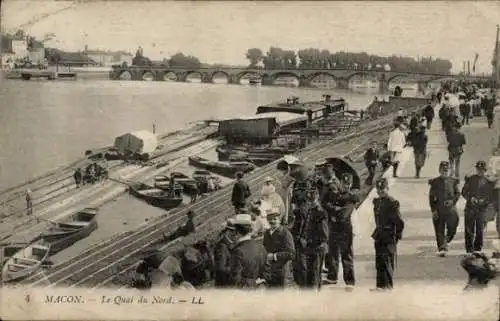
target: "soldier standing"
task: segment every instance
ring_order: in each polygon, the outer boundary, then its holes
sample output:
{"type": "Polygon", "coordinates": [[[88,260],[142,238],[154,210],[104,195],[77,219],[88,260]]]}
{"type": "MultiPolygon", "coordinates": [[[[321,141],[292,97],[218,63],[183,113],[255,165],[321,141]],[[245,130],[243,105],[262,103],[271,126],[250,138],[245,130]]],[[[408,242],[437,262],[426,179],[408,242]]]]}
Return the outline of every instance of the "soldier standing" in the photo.
{"type": "Polygon", "coordinates": [[[492,201],[495,183],[490,180],[486,177],[487,167],[486,163],[483,161],[478,161],[476,164],[476,174],[470,176],[466,176],[464,186],[462,190],[462,196],[466,199],[465,214],[465,247],[467,253],[477,252],[481,252],[482,250],[484,239],[485,213],[488,206],[492,201]]]}
{"type": "Polygon", "coordinates": [[[291,174],[295,179],[292,194],[292,203],[294,207],[294,214],[293,223],[291,231],[294,238],[296,253],[296,257],[293,263],[293,271],[294,279],[299,287],[304,287],[321,288],[321,275],[324,258],[327,249],[328,235],[328,224],[327,215],[319,204],[316,186],[313,178],[307,174],[307,168],[304,166],[300,166],[291,174]]]}
{"type": "Polygon", "coordinates": [[[456,178],[449,176],[449,163],[446,161],[442,161],[439,166],[439,170],[440,176],[429,180],[430,189],[429,194],[429,204],[431,209],[433,222],[438,250],[438,255],[444,257],[448,250],[448,245],[453,239],[456,233],[459,221],[459,217],[456,208],[456,204],[460,196],[460,191],[458,185],[460,181],[456,178]]]}
{"type": "Polygon", "coordinates": [[[352,180],[350,174],[344,173],[341,180],[340,186],[332,194],[331,189],[324,194],[325,200],[325,206],[329,207],[329,222],[328,263],[327,261],[328,273],[327,281],[336,285],[337,281],[339,268],[339,258],[342,262],[343,274],[343,278],[346,285],[346,290],[351,290],[355,285],[355,278],[353,256],[353,228],[351,218],[352,213],[355,209],[355,205],[359,200],[359,196],[351,191],[352,180]]]}
{"type": "Polygon", "coordinates": [[[393,287],[393,274],[395,267],[397,244],[402,237],[402,233],[404,229],[404,222],[401,217],[400,210],[400,205],[398,201],[389,195],[389,188],[387,179],[381,178],[376,183],[376,188],[378,197],[373,200],[374,206],[374,211],[376,227],[372,235],[374,241],[376,258],[375,263],[377,272],[376,285],[375,291],[391,290],[393,287]]]}
{"type": "Polygon", "coordinates": [[[267,219],[271,228],[264,232],[263,244],[267,252],[266,269],[265,277],[268,287],[274,287],[283,288],[285,284],[285,279],[286,265],[295,255],[295,248],[292,234],[287,227],[281,225],[281,217],[279,209],[272,209],[267,215],[267,219]]]}

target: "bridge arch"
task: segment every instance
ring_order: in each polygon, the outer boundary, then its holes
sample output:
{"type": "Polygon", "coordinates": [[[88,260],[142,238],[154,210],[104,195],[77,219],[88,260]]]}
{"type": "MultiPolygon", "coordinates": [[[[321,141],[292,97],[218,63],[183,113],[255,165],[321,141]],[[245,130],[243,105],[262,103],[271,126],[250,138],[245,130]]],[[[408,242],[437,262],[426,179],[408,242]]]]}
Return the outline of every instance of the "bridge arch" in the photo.
{"type": "Polygon", "coordinates": [[[189,70],[185,72],[184,77],[184,79],[187,83],[189,76],[195,75],[199,75],[200,82],[202,82],[204,76],[202,72],[198,70],[189,70]]]}
{"type": "Polygon", "coordinates": [[[365,71],[360,71],[356,72],[352,72],[354,73],[348,75],[346,78],[346,79],[349,83],[353,78],[357,76],[370,77],[375,78],[378,80],[377,74],[376,73],[372,73],[365,71]]]}
{"type": "Polygon", "coordinates": [[[165,70],[164,72],[163,70],[162,80],[165,81],[177,81],[179,78],[175,71],[171,70],[165,70]]]}
{"type": "Polygon", "coordinates": [[[326,76],[330,76],[331,77],[335,80],[337,81],[339,78],[334,74],[325,70],[326,71],[317,71],[310,74],[305,78],[309,81],[311,81],[315,78],[322,75],[326,76]]]}
{"type": "MultiPolygon", "coordinates": [[[[321,77],[326,77],[327,79],[329,78],[333,81],[326,81],[327,87],[330,88],[335,88],[337,87],[339,82],[339,78],[334,75],[333,73],[326,71],[318,71],[312,73],[307,76],[306,77],[307,82],[310,86],[317,87],[315,84],[315,80],[321,77]]],[[[325,84],[324,80],[321,84],[325,84]]]]}
{"type": "Polygon", "coordinates": [[[239,72],[239,73],[235,75],[235,83],[240,84],[242,79],[246,77],[244,76],[252,76],[257,77],[260,79],[262,79],[263,75],[260,73],[256,71],[252,70],[244,70],[246,71],[239,72]]]}
{"type": "Polygon", "coordinates": [[[230,76],[227,72],[220,70],[219,70],[212,72],[209,76],[209,81],[212,82],[214,81],[214,79],[217,75],[221,75],[225,76],[228,83],[230,82],[230,76]]]}
{"type": "MultiPolygon", "coordinates": [[[[280,71],[273,73],[269,74],[270,79],[272,80],[272,84],[276,84],[276,81],[281,78],[283,77],[287,77],[294,78],[296,81],[295,85],[298,86],[299,86],[302,77],[294,72],[292,71],[280,71]]],[[[290,84],[286,83],[285,85],[287,86],[290,84]]]]}
{"type": "Polygon", "coordinates": [[[145,81],[153,81],[155,78],[155,73],[153,71],[149,70],[145,70],[142,74],[141,79],[145,81]]]}
{"type": "MultiPolygon", "coordinates": [[[[394,74],[386,79],[386,81],[389,85],[393,80],[400,79],[408,79],[409,77],[409,75],[407,74],[394,74]]],[[[413,79],[416,81],[418,81],[418,79],[413,79]]]]}
{"type": "Polygon", "coordinates": [[[119,80],[132,80],[132,73],[128,70],[124,69],[119,72],[118,77],[119,80]]]}

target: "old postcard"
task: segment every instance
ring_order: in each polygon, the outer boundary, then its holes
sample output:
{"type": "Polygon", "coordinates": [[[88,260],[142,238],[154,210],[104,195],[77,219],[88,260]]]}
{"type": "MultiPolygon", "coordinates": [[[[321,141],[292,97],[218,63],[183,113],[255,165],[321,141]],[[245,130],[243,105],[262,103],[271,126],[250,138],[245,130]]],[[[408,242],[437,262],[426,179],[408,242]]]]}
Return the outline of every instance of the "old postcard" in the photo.
{"type": "Polygon", "coordinates": [[[1,261],[0,318],[6,320],[496,320],[500,318],[500,121],[498,110],[500,5],[496,2],[409,2],[133,1],[98,1],[6,0],[1,2],[0,83],[0,252],[1,261]]]}

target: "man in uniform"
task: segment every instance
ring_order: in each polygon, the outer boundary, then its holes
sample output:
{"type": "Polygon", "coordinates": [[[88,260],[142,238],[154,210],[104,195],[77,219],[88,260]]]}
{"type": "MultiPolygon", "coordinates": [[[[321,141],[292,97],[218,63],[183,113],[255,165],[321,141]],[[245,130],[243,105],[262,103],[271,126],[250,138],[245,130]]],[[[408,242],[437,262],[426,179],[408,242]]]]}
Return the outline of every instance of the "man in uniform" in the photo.
{"type": "Polygon", "coordinates": [[[439,170],[440,176],[429,180],[430,189],[429,194],[429,203],[432,214],[432,218],[435,231],[436,240],[438,249],[438,255],[444,257],[448,249],[448,245],[453,239],[456,233],[459,221],[459,217],[456,208],[456,204],[460,196],[459,183],[459,179],[449,176],[449,163],[446,161],[442,161],[439,166],[439,170]]]}
{"type": "Polygon", "coordinates": [[[390,196],[388,182],[386,178],[382,178],[376,181],[376,188],[378,197],[373,200],[374,208],[374,213],[376,226],[372,236],[374,240],[376,258],[375,263],[377,272],[376,285],[375,291],[391,290],[393,287],[393,274],[395,266],[397,243],[402,237],[402,233],[404,229],[404,222],[401,217],[399,201],[390,196]]]}
{"type": "Polygon", "coordinates": [[[481,252],[482,250],[484,240],[485,214],[487,207],[492,201],[495,183],[486,177],[487,167],[486,162],[482,161],[478,161],[476,164],[476,174],[470,176],[466,176],[464,186],[462,190],[462,196],[466,199],[465,214],[465,247],[467,253],[477,252],[481,252]]]}
{"type": "Polygon", "coordinates": [[[352,182],[350,173],[344,173],[341,178],[340,186],[338,182],[330,182],[330,187],[322,194],[322,205],[327,211],[329,218],[329,236],[327,261],[328,273],[327,281],[336,285],[337,281],[339,268],[339,258],[342,262],[343,274],[343,278],[346,285],[346,290],[351,290],[355,284],[355,278],[353,256],[353,229],[351,216],[357,202],[359,202],[359,196],[351,191],[351,184],[352,182]]]}
{"type": "Polygon", "coordinates": [[[292,197],[291,201],[293,206],[293,224],[291,230],[294,240],[296,252],[296,257],[293,263],[293,271],[294,279],[299,287],[305,287],[320,288],[321,284],[321,275],[324,258],[327,249],[328,235],[328,228],[327,215],[319,204],[316,185],[312,176],[308,175],[308,171],[306,167],[301,165],[289,173],[295,180],[293,186],[292,197]]]}

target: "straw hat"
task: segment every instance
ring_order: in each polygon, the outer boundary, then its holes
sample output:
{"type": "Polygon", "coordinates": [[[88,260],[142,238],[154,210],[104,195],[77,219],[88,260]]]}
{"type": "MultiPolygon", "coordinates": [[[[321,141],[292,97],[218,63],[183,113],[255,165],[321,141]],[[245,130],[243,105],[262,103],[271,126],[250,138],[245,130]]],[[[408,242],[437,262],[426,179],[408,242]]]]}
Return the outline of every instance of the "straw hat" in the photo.
{"type": "Polygon", "coordinates": [[[251,215],[247,214],[238,214],[228,219],[227,221],[230,225],[235,226],[250,226],[254,223],[253,222],[251,215]]]}

